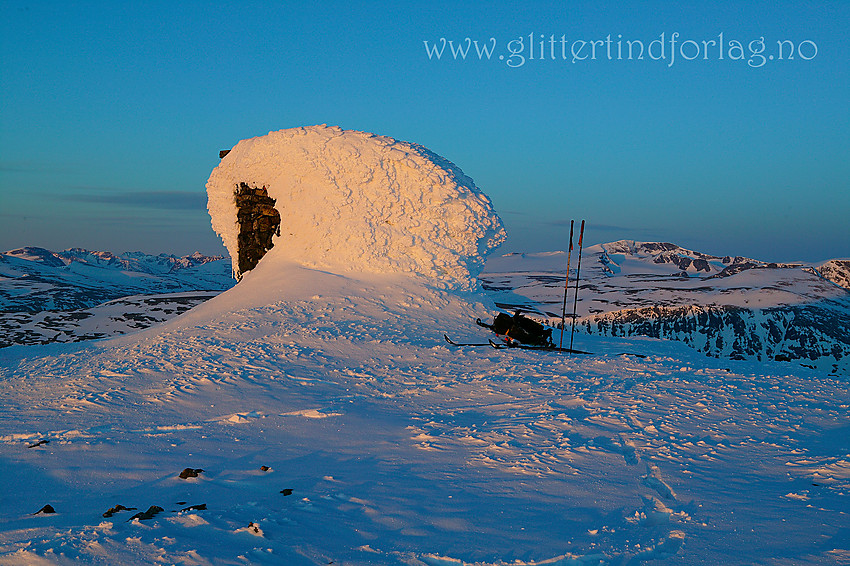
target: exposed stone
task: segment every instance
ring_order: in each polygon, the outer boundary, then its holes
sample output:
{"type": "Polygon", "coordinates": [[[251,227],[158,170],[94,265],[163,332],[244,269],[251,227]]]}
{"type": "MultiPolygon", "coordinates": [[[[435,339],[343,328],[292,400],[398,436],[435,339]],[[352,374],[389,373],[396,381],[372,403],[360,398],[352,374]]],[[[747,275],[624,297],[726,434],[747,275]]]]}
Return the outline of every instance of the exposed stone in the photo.
{"type": "Polygon", "coordinates": [[[850,290],[850,260],[830,260],[819,267],[815,272],[820,276],[840,286],[850,290]]]}
{"type": "Polygon", "coordinates": [[[205,470],[201,469],[186,468],[179,473],[179,478],[184,479],[193,477],[197,477],[205,470]]]}
{"type": "Polygon", "coordinates": [[[56,513],[55,509],[50,504],[46,504],[48,505],[45,505],[35,513],[33,514],[52,514],[56,513]]]}
{"type": "Polygon", "coordinates": [[[126,507],[119,504],[109,509],[101,515],[105,518],[110,518],[116,513],[125,510],[137,510],[137,508],[131,507],[126,507]]]}
{"type": "Polygon", "coordinates": [[[274,206],[276,201],[268,196],[266,187],[256,188],[242,182],[237,188],[234,194],[239,226],[238,243],[238,263],[239,273],[242,274],[254,268],[261,258],[273,247],[272,238],[280,235],[280,215],[274,206]]]}
{"type": "Polygon", "coordinates": [[[155,505],[150,507],[147,511],[138,513],[129,518],[128,522],[135,519],[144,520],[148,520],[152,518],[159,513],[165,510],[161,507],[155,505]]]}

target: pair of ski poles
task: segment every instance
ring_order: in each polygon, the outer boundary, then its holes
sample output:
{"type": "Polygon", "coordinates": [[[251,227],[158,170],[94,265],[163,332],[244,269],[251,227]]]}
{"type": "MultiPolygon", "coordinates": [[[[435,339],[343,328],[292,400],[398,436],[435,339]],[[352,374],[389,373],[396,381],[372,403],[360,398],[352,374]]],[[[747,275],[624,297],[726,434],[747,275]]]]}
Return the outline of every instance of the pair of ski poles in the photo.
{"type": "MultiPolygon", "coordinates": [[[[563,349],[563,338],[567,303],[569,287],[569,278],[571,259],[571,255],[573,248],[574,220],[571,220],[569,246],[566,270],[566,275],[560,331],[559,349],[563,349]]],[[[579,251],[575,284],[575,290],[572,317],[572,324],[570,336],[570,345],[569,350],[572,351],[574,332],[575,328],[577,304],[577,299],[579,287],[579,282],[583,236],[585,221],[582,219],[578,243],[579,251]]]]}

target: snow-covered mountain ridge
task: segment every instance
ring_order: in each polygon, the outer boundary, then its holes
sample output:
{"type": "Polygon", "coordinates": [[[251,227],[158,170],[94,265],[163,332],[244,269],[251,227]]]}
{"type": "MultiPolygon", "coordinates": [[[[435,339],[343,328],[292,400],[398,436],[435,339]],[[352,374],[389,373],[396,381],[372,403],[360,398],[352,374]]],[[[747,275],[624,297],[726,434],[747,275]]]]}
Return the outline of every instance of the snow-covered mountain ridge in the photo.
{"type": "Polygon", "coordinates": [[[230,272],[228,259],[221,256],[208,256],[198,253],[180,257],[167,254],[151,255],[140,252],[129,252],[117,255],[107,251],[90,251],[79,248],[56,252],[36,247],[25,247],[0,254],[0,313],[22,312],[65,311],[93,307],[108,301],[128,296],[197,291],[223,291],[235,283],[230,272]]]}
{"type": "Polygon", "coordinates": [[[77,262],[128,271],[160,275],[176,272],[180,269],[198,266],[209,262],[222,260],[225,256],[206,256],[198,252],[180,257],[170,254],[163,253],[156,255],[146,254],[142,252],[127,252],[117,255],[108,251],[92,251],[81,248],[70,248],[60,252],[54,252],[43,248],[33,247],[24,247],[2,253],[3,255],[36,262],[55,267],[69,266],[72,262],[77,262]]]}
{"type": "MultiPolygon", "coordinates": [[[[621,240],[601,245],[598,261],[610,269],[609,273],[613,275],[621,272],[621,268],[615,260],[621,256],[628,256],[657,264],[670,264],[682,270],[674,274],[683,277],[727,277],[751,269],[805,269],[838,285],[850,290],[850,261],[834,259],[819,263],[795,262],[768,262],[741,256],[715,256],[687,249],[672,243],[646,242],[638,242],[631,240],[621,240]]],[[[598,251],[594,245],[588,252],[598,251]]]]}
{"type": "MultiPolygon", "coordinates": [[[[740,256],[711,256],[669,243],[617,241],[586,249],[578,307],[580,331],[616,336],[642,336],[680,340],[709,355],[731,359],[792,360],[829,371],[846,373],[850,339],[847,293],[838,288],[850,285],[850,260],[832,260],[821,263],[773,263],[740,256]]],[[[0,326],[5,334],[0,346],[88,340],[136,331],[171,319],[235,283],[223,258],[194,255],[181,257],[165,254],[91,252],[77,248],[58,253],[38,248],[24,248],[0,255],[0,261],[26,263],[26,276],[0,280],[0,297],[13,286],[18,293],[5,303],[9,312],[0,312],[0,326]],[[83,306],[38,311],[48,299],[52,305],[83,306]],[[177,284],[180,290],[171,294],[159,292],[177,284]],[[100,304],[98,297],[117,297],[100,304]],[[87,279],[88,272],[99,274],[100,278],[87,279]],[[82,269],[67,269],[75,261],[82,269]]],[[[491,258],[482,277],[483,287],[502,308],[535,311],[552,326],[560,323],[559,309],[563,298],[563,252],[515,254],[491,258]]]]}
{"type": "Polygon", "coordinates": [[[817,269],[818,274],[842,287],[850,289],[850,260],[830,260],[820,265],[817,269]]]}
{"type": "MultiPolygon", "coordinates": [[[[822,263],[775,263],[737,256],[712,256],[667,243],[619,241],[586,248],[577,307],[577,327],[585,332],[616,336],[643,336],[680,340],[709,355],[734,359],[793,360],[831,372],[850,373],[850,290],[850,261],[834,260],[822,263]]],[[[565,252],[534,254],[511,254],[491,259],[480,279],[502,308],[527,310],[553,325],[560,324],[564,287],[565,252]]]]}

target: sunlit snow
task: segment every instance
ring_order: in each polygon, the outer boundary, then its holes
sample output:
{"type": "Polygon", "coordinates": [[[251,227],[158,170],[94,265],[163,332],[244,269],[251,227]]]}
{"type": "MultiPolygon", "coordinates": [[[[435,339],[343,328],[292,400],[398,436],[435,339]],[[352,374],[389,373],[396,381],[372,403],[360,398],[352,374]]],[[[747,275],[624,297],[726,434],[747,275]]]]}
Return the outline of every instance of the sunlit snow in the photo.
{"type": "MultiPolygon", "coordinates": [[[[160,326],[107,341],[0,349],[0,465],[4,484],[0,496],[0,564],[402,564],[407,565],[776,564],[836,564],[850,561],[850,398],[847,381],[799,366],[708,358],[682,344],[642,338],[577,337],[587,355],[447,345],[443,333],[465,341],[486,341],[488,334],[473,319],[491,317],[495,306],[475,288],[473,276],[502,229],[487,200],[455,167],[387,139],[357,133],[358,154],[345,142],[351,134],[317,128],[298,134],[283,153],[233,150],[210,179],[210,207],[216,227],[228,243],[228,212],[213,193],[228,184],[222,173],[256,170],[272,176],[249,179],[274,191],[284,181],[275,164],[327,137],[324,155],[341,192],[350,173],[359,184],[366,177],[355,156],[370,156],[370,174],[395,175],[395,203],[387,210],[402,226],[377,230],[375,222],[385,211],[378,193],[351,191],[342,227],[367,224],[376,231],[350,237],[322,224],[330,211],[281,219],[316,234],[324,229],[333,244],[314,260],[310,252],[326,240],[280,238],[271,252],[233,288],[160,326]],[[404,259],[433,233],[435,246],[404,259]],[[442,203],[449,205],[446,224],[435,221],[442,203]],[[57,513],[35,513],[49,503],[57,513]]],[[[305,170],[302,206],[323,206],[305,170]]]]}

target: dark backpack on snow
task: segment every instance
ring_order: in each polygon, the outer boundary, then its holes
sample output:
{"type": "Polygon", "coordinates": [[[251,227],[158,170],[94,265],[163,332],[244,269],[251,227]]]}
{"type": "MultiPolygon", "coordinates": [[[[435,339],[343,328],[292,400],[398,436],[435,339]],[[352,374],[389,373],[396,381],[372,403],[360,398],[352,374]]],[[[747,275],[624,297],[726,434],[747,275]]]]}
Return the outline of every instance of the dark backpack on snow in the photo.
{"type": "Polygon", "coordinates": [[[554,346],[551,337],[552,329],[546,327],[542,324],[534,320],[527,318],[518,311],[512,316],[505,313],[499,313],[495,318],[491,328],[496,333],[517,341],[523,344],[532,346],[549,347],[554,346]]]}

